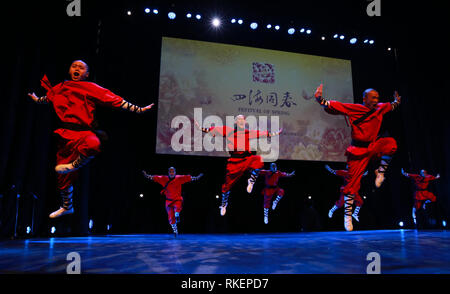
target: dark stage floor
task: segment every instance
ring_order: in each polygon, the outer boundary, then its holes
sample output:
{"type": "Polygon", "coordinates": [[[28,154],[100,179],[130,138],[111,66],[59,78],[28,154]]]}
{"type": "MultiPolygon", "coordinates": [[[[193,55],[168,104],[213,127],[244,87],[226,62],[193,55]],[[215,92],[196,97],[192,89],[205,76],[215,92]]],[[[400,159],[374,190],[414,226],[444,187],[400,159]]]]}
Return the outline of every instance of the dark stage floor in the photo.
{"type": "Polygon", "coordinates": [[[176,240],[169,234],[121,235],[29,239],[25,240],[5,240],[0,242],[0,273],[65,273],[69,261],[65,259],[70,252],[79,252],[81,259],[81,273],[179,274],[301,274],[305,273],[320,274],[365,274],[369,262],[366,258],[369,252],[377,252],[381,256],[381,274],[435,274],[450,273],[450,235],[448,231],[383,230],[376,231],[285,233],[257,234],[217,234],[211,235],[181,234],[176,240]]]}

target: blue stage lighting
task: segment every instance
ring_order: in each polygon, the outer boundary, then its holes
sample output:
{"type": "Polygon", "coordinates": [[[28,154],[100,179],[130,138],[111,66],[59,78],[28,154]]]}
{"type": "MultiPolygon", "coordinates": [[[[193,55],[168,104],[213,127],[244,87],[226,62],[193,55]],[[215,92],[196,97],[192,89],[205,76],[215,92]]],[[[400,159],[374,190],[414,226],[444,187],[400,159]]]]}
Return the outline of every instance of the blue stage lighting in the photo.
{"type": "Polygon", "coordinates": [[[269,29],[273,26],[270,24],[269,23],[266,27],[268,28],[266,29],[269,29]]]}
{"type": "Polygon", "coordinates": [[[339,39],[340,38],[342,40],[346,37],[344,35],[340,35],[339,39]]]}
{"type": "Polygon", "coordinates": [[[351,43],[349,44],[355,44],[357,42],[357,38],[353,38],[352,39],[351,38],[349,42],[351,43]]]}
{"type": "Polygon", "coordinates": [[[255,22],[254,22],[250,24],[250,28],[254,30],[258,27],[258,24],[255,22]]]}
{"type": "Polygon", "coordinates": [[[231,23],[236,23],[236,19],[232,18],[234,19],[231,19],[231,23]]]}
{"type": "Polygon", "coordinates": [[[307,34],[311,34],[311,30],[309,29],[307,30],[306,31],[307,34]]]}
{"type": "Polygon", "coordinates": [[[173,12],[169,12],[168,14],[168,18],[172,20],[176,18],[176,14],[173,12]]]}
{"type": "Polygon", "coordinates": [[[305,31],[304,27],[303,29],[302,27],[300,30],[300,33],[304,33],[305,31]]]}
{"type": "Polygon", "coordinates": [[[338,34],[336,34],[332,37],[334,38],[338,38],[338,34]]]}
{"type": "Polygon", "coordinates": [[[149,8],[145,8],[145,13],[148,13],[146,14],[150,13],[151,10],[149,8]]]}
{"type": "Polygon", "coordinates": [[[213,18],[213,20],[211,22],[214,27],[216,27],[220,26],[221,22],[220,23],[220,19],[216,18],[213,18]]]}
{"type": "Polygon", "coordinates": [[[403,227],[404,225],[403,221],[400,221],[399,224],[400,227],[403,227]]]}
{"type": "Polygon", "coordinates": [[[199,14],[197,14],[196,17],[197,20],[200,20],[201,19],[201,15],[199,14]]]}
{"type": "Polygon", "coordinates": [[[288,30],[288,34],[292,35],[293,34],[295,33],[295,29],[293,28],[289,28],[288,30]]]}
{"type": "Polygon", "coordinates": [[[187,18],[191,18],[192,16],[192,14],[191,13],[187,13],[186,16],[187,18]]]}
{"type": "Polygon", "coordinates": [[[153,9],[153,13],[156,14],[160,13],[159,12],[157,9],[153,9]]]}
{"type": "Polygon", "coordinates": [[[238,24],[243,24],[243,20],[241,19],[239,19],[238,22],[238,24]]]}
{"type": "Polygon", "coordinates": [[[278,26],[277,24],[275,27],[275,30],[279,30],[280,28],[279,24],[278,26]]]}

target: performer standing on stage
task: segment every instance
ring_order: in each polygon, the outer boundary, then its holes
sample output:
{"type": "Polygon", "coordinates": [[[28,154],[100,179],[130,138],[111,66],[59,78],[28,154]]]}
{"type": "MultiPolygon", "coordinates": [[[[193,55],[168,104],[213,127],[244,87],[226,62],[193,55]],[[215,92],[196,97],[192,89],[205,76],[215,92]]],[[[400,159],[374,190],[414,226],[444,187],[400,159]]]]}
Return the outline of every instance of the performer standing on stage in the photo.
{"type": "Polygon", "coordinates": [[[412,210],[412,215],[414,223],[416,224],[416,211],[421,208],[426,209],[426,204],[432,202],[436,202],[436,196],[431,192],[427,190],[429,185],[430,181],[436,180],[440,178],[440,175],[438,174],[435,176],[429,175],[426,170],[421,170],[419,174],[414,174],[406,173],[402,167],[401,171],[402,175],[412,179],[415,185],[414,200],[414,204],[412,210]]]}
{"type": "MultiPolygon", "coordinates": [[[[334,212],[338,209],[342,207],[344,203],[344,195],[343,191],[345,187],[348,183],[349,177],[348,167],[347,165],[347,170],[335,170],[331,169],[328,165],[325,165],[325,168],[331,173],[340,177],[344,179],[344,183],[340,188],[340,196],[338,200],[336,201],[334,206],[330,209],[328,214],[329,218],[332,218],[334,212]]],[[[355,209],[352,215],[353,218],[359,222],[359,216],[358,216],[360,209],[363,205],[363,201],[361,197],[358,191],[355,195],[355,209]]],[[[362,175],[365,176],[368,174],[368,171],[367,171],[362,175]]]]}
{"type": "Polygon", "coordinates": [[[142,108],[132,104],[108,90],[92,82],[85,81],[89,74],[88,64],[81,60],[76,60],[71,64],[69,71],[70,79],[56,85],[52,87],[45,74],[40,83],[47,91],[46,96],[38,98],[35,93],[28,94],[34,101],[40,104],[51,103],[61,123],[61,127],[53,131],[58,135],[59,140],[55,170],[57,174],[57,186],[62,199],[62,207],[50,214],[50,218],[55,218],[75,212],[72,204],[73,184],[78,174],[77,170],[88,163],[92,158],[100,152],[101,143],[96,134],[94,119],[94,114],[97,104],[124,109],[137,113],[143,113],[151,109],[153,104],[142,108]]]}
{"type": "Polygon", "coordinates": [[[278,135],[282,132],[282,129],[276,132],[269,133],[268,131],[250,130],[246,129],[246,121],[244,115],[238,115],[235,119],[235,127],[233,128],[226,126],[217,126],[209,128],[201,128],[195,120],[195,126],[199,129],[206,133],[209,133],[213,136],[221,136],[226,137],[227,143],[227,147],[231,156],[227,161],[225,181],[222,187],[222,204],[220,207],[220,212],[223,217],[225,215],[231,188],[242,176],[247,171],[251,171],[250,177],[248,180],[247,192],[251,193],[252,189],[260,170],[264,165],[261,156],[255,154],[250,149],[250,139],[254,139],[262,137],[270,137],[278,135]]]}
{"type": "Polygon", "coordinates": [[[379,95],[377,91],[373,89],[368,89],[363,92],[363,104],[342,103],[337,101],[328,101],[322,97],[323,85],[321,84],[315,92],[315,97],[318,103],[323,106],[328,113],[346,115],[349,119],[352,129],[351,134],[352,140],[351,144],[346,151],[349,176],[348,183],[343,189],[344,197],[344,207],[345,211],[344,222],[345,229],[348,231],[353,231],[352,216],[352,208],[353,202],[360,188],[360,182],[366,168],[370,160],[381,157],[380,167],[375,170],[376,177],[375,186],[379,188],[384,180],[384,174],[390,162],[392,155],[397,151],[397,145],[395,140],[389,137],[381,138],[377,136],[382,123],[383,115],[397,108],[401,99],[396,90],[394,94],[394,101],[390,103],[379,103],[379,95]]]}
{"type": "Polygon", "coordinates": [[[164,175],[149,175],[143,170],[143,175],[148,179],[160,184],[164,187],[159,194],[166,196],[166,201],[165,205],[168,216],[169,222],[172,228],[175,238],[178,234],[178,230],[177,225],[180,221],[180,213],[182,209],[183,199],[181,194],[182,184],[189,182],[194,182],[201,178],[203,175],[201,172],[197,177],[193,177],[190,175],[176,175],[176,171],[174,167],[170,167],[168,171],[168,176],[164,175]]]}
{"type": "Polygon", "coordinates": [[[271,163],[270,170],[260,170],[259,176],[260,175],[265,177],[265,186],[262,191],[262,195],[264,195],[264,223],[268,224],[269,207],[272,201],[273,196],[277,195],[275,199],[272,204],[272,210],[275,210],[278,203],[284,195],[284,190],[278,186],[278,180],[283,177],[291,177],[295,175],[295,171],[288,174],[284,172],[278,171],[276,163],[271,163]]]}

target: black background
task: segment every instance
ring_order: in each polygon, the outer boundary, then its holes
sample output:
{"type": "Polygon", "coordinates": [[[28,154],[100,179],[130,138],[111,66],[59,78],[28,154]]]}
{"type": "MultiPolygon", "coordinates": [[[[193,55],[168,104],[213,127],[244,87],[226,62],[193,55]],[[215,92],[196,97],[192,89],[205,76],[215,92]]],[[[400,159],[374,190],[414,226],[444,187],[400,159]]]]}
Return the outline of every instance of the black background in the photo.
{"type": "MultiPolygon", "coordinates": [[[[411,228],[412,183],[400,174],[401,167],[412,173],[424,168],[433,174],[441,173],[441,178],[430,186],[438,198],[437,211],[448,220],[450,203],[449,195],[450,160],[448,154],[450,133],[447,112],[449,105],[446,89],[447,73],[445,69],[448,52],[445,48],[445,7],[427,2],[416,4],[410,1],[382,1],[381,17],[369,17],[366,12],[368,1],[284,1],[268,2],[246,1],[81,1],[81,17],[68,17],[66,11],[67,1],[18,3],[3,9],[2,38],[3,55],[0,94],[2,106],[1,121],[0,177],[2,236],[11,235],[16,209],[15,194],[20,193],[18,230],[20,235],[31,222],[32,193],[36,196],[34,235],[47,235],[51,226],[57,226],[57,233],[64,232],[71,234],[106,233],[107,224],[111,225],[110,233],[164,233],[170,230],[159,185],[145,180],[141,174],[142,168],[153,174],[165,174],[169,166],[176,166],[178,174],[205,174],[201,181],[184,185],[184,206],[180,231],[186,233],[254,232],[276,232],[310,230],[342,230],[342,211],[336,213],[333,219],[328,219],[327,213],[339,195],[340,179],[329,174],[324,168],[324,162],[278,160],[279,169],[285,171],[297,170],[295,178],[280,180],[287,195],[271,215],[269,226],[263,223],[263,202],[260,178],[251,196],[245,192],[246,176],[232,189],[229,209],[225,217],[219,216],[219,195],[225,172],[226,158],[158,155],[155,151],[157,107],[142,116],[98,106],[96,117],[110,138],[99,155],[83,170],[75,187],[75,215],[49,221],[48,214],[59,207],[60,199],[56,192],[54,167],[55,163],[56,139],[52,132],[57,123],[52,107],[33,104],[26,94],[33,91],[40,95],[45,95],[38,80],[46,73],[53,84],[65,79],[71,62],[76,59],[86,60],[90,67],[90,80],[141,106],[157,102],[161,43],[161,36],[168,36],[351,59],[355,102],[360,102],[363,90],[370,87],[379,90],[382,101],[391,101],[394,90],[398,90],[403,100],[400,109],[386,115],[382,128],[397,140],[399,148],[386,175],[387,179],[379,190],[373,188],[373,171],[377,166],[370,166],[370,176],[363,179],[361,194],[367,196],[356,229],[397,228],[400,220],[411,228]],[[228,19],[241,16],[246,23],[242,26],[226,24],[219,30],[213,30],[207,21],[216,14],[228,19]],[[312,29],[311,36],[290,36],[285,32],[290,25],[296,27],[305,26],[312,29]],[[262,24],[254,31],[248,27],[250,20],[281,25],[281,31],[267,31],[262,24]],[[331,38],[334,33],[358,36],[359,42],[355,45],[331,38]],[[188,11],[203,14],[201,22],[183,17],[188,11]],[[159,8],[159,15],[144,14],[144,7],[159,8]],[[373,47],[360,43],[365,37],[376,40],[373,47]],[[171,22],[167,17],[168,10],[177,12],[177,18],[171,22]],[[94,221],[93,230],[88,229],[89,218],[94,221]],[[319,40],[322,35],[327,37],[326,41],[319,40]]],[[[345,163],[330,165],[336,169],[345,167],[345,163]]]]}

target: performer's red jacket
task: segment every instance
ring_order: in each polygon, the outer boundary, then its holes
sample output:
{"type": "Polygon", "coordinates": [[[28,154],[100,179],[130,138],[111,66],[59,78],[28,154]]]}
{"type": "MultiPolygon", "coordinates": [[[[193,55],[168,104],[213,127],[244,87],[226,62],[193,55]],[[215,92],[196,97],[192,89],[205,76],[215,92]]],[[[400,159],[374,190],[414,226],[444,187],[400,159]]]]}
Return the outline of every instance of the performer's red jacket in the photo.
{"type": "MultiPolygon", "coordinates": [[[[94,121],[94,112],[97,104],[119,108],[124,100],[110,91],[92,82],[84,81],[64,81],[52,87],[45,75],[41,81],[41,85],[48,91],[46,95],[49,102],[51,102],[56,113],[61,122],[72,123],[91,128],[94,121]]],[[[80,135],[85,136],[87,131],[77,131],[61,128],[54,131],[62,137],[69,140],[77,139],[80,135]]]]}
{"type": "Polygon", "coordinates": [[[181,192],[182,187],[182,183],[183,184],[187,182],[190,182],[192,179],[191,175],[176,175],[170,182],[167,186],[165,185],[169,182],[170,178],[166,175],[162,175],[164,176],[153,176],[153,181],[154,181],[165,187],[160,193],[166,196],[166,200],[170,201],[174,201],[183,200],[181,192]]]}

